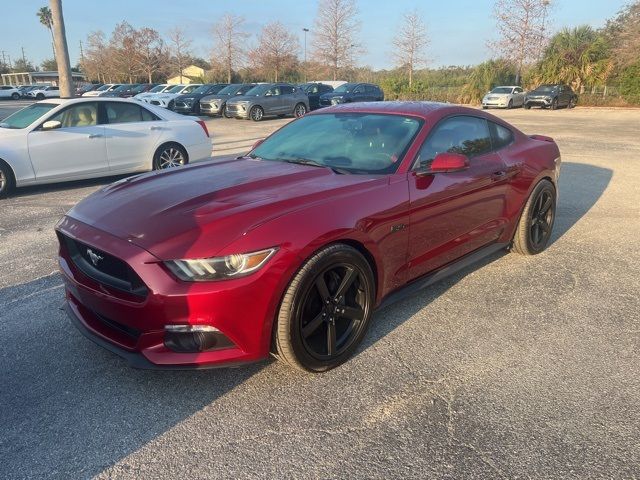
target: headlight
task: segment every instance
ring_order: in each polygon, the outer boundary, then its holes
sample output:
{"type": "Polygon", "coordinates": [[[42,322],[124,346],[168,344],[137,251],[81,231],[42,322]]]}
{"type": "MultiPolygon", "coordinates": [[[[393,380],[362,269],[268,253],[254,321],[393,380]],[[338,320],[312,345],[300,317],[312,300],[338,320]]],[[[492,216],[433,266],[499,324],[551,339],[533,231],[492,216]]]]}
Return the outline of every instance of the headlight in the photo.
{"type": "Polygon", "coordinates": [[[335,97],[331,99],[331,104],[334,105],[338,104],[343,102],[343,98],[341,97],[335,97]]]}
{"type": "Polygon", "coordinates": [[[258,270],[275,254],[278,248],[273,248],[244,254],[234,254],[223,257],[219,257],[200,259],[190,259],[165,261],[164,263],[170,271],[180,279],[184,281],[206,281],[221,280],[245,276],[258,270]]]}

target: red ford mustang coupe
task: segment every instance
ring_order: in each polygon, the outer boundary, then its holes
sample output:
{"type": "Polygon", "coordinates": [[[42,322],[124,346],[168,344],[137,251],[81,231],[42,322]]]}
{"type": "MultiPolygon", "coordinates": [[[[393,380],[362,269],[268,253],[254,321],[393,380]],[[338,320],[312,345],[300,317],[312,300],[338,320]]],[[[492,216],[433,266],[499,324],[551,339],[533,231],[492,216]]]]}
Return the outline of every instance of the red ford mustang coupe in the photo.
{"type": "Polygon", "coordinates": [[[328,370],[350,358],[365,335],[374,310],[407,292],[422,288],[495,251],[506,248],[528,255],[539,253],[547,246],[554,220],[560,164],[559,148],[550,137],[526,135],[502,120],[482,111],[442,103],[354,103],[322,109],[288,124],[258,144],[246,156],[215,164],[199,164],[128,178],[101,189],[75,206],[58,224],[59,262],[65,280],[68,312],[73,322],[85,335],[140,368],[193,368],[230,365],[263,359],[271,353],[295,367],[316,372],[328,370]]]}

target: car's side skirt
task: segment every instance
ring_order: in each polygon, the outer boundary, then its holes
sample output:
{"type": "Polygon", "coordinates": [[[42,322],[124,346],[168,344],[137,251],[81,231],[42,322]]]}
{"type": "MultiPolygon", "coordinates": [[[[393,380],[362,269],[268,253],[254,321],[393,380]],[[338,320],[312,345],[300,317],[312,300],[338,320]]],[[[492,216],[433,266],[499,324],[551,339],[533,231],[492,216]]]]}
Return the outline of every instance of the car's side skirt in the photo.
{"type": "Polygon", "coordinates": [[[413,294],[449,276],[454,274],[492,254],[507,247],[510,243],[493,243],[476,250],[440,268],[414,280],[387,295],[377,308],[380,309],[392,304],[413,294]]]}

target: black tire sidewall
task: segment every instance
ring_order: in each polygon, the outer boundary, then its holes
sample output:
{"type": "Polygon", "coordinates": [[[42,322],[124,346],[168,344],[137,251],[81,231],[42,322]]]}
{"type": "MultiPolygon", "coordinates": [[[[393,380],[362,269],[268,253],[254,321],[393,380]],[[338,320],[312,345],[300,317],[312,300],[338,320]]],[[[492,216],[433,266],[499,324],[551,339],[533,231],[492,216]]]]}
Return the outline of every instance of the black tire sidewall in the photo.
{"type": "Polygon", "coordinates": [[[185,162],[183,166],[188,164],[189,160],[188,155],[185,148],[180,145],[176,143],[171,143],[167,144],[162,144],[156,151],[153,158],[152,170],[157,171],[161,171],[172,170],[170,169],[166,169],[160,168],[159,161],[160,163],[160,157],[163,151],[170,147],[176,148],[181,151],[185,159],[185,162]]]}
{"type": "Polygon", "coordinates": [[[0,199],[8,197],[12,193],[15,188],[15,179],[12,171],[7,165],[0,161],[0,169],[5,176],[7,182],[5,187],[0,193],[0,199]]]}
{"type": "Polygon", "coordinates": [[[264,117],[264,111],[261,107],[257,106],[253,106],[250,110],[249,115],[251,119],[252,120],[258,122],[256,121],[261,121],[264,117]],[[260,111],[258,110],[262,110],[262,113],[259,119],[256,119],[254,116],[254,112],[260,111]]]}
{"type": "Polygon", "coordinates": [[[301,280],[293,294],[290,311],[286,312],[288,322],[289,338],[294,355],[301,366],[307,370],[315,372],[323,372],[336,367],[350,358],[361,342],[367,331],[372,316],[375,299],[375,282],[370,265],[358,251],[346,245],[342,245],[337,248],[330,247],[319,257],[312,258],[313,265],[301,280]],[[347,263],[357,268],[365,279],[365,289],[368,290],[369,300],[368,310],[358,332],[347,349],[339,355],[329,360],[322,360],[315,357],[307,351],[302,340],[299,315],[307,295],[312,289],[317,275],[331,266],[343,263],[347,263]]]}
{"type": "Polygon", "coordinates": [[[525,217],[525,221],[524,225],[527,232],[526,238],[527,248],[532,254],[538,254],[545,250],[548,244],[552,234],[556,216],[556,211],[557,201],[555,188],[552,183],[547,180],[543,180],[538,183],[530,196],[523,214],[525,217]],[[533,209],[539,195],[545,190],[550,192],[553,202],[552,208],[553,212],[551,222],[549,226],[550,233],[545,242],[538,247],[534,246],[532,241],[530,232],[531,226],[531,210],[533,209]]]}

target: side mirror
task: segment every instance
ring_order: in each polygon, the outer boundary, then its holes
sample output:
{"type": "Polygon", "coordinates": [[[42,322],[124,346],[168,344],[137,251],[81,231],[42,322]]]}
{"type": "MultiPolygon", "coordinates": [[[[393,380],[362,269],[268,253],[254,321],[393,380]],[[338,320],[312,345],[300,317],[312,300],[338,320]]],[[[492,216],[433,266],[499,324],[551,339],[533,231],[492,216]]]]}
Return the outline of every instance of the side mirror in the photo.
{"type": "Polygon", "coordinates": [[[62,125],[60,121],[50,120],[45,122],[42,125],[41,130],[45,131],[50,130],[58,129],[62,127],[62,125]]]}
{"type": "Polygon", "coordinates": [[[251,149],[252,150],[256,149],[257,147],[263,143],[265,139],[258,139],[253,145],[251,149]]]}
{"type": "Polygon", "coordinates": [[[446,173],[462,171],[469,167],[469,161],[468,157],[462,154],[445,152],[437,154],[428,170],[420,171],[416,174],[420,176],[430,175],[436,173],[446,173]]]}

